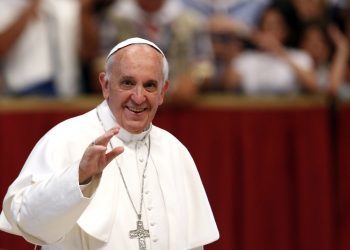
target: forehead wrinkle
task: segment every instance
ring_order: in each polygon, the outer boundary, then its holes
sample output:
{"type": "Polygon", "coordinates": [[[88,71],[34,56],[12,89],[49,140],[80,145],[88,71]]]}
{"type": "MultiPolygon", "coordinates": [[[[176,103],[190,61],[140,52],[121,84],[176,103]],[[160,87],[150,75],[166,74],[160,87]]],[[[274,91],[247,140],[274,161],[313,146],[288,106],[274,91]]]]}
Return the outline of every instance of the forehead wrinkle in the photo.
{"type": "Polygon", "coordinates": [[[162,65],[163,67],[162,55],[155,49],[153,47],[146,44],[133,44],[135,45],[130,45],[119,50],[115,53],[113,60],[115,65],[126,67],[126,68],[135,67],[141,66],[142,67],[149,61],[153,62],[156,61],[157,65],[157,69],[162,76],[162,65]],[[143,58],[139,60],[139,58],[141,54],[143,58]],[[127,63],[125,63],[125,60],[127,60],[127,63]],[[131,60],[132,64],[129,64],[131,60]]]}
{"type": "Polygon", "coordinates": [[[116,55],[130,54],[137,53],[140,51],[144,53],[149,55],[153,54],[154,55],[158,55],[158,57],[161,61],[163,56],[157,49],[147,44],[131,44],[116,51],[115,54],[116,55]]]}

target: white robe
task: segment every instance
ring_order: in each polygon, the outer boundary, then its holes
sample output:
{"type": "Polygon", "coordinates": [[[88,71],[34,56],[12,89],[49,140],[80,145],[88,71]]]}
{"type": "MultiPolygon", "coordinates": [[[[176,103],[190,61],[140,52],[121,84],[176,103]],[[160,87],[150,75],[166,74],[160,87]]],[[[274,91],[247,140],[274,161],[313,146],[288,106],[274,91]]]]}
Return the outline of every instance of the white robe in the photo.
{"type": "Polygon", "coordinates": [[[136,228],[136,216],[129,201],[118,170],[117,161],[122,170],[135,206],[139,208],[140,196],[140,184],[147,151],[149,133],[151,144],[150,156],[146,173],[142,219],[145,227],[150,230],[150,238],[147,238],[147,249],[158,250],[170,249],[175,250],[193,249],[217,240],[219,235],[211,209],[194,162],[186,148],[171,134],[155,126],[151,126],[149,130],[139,135],[132,135],[123,130],[112,141],[113,146],[124,145],[125,151],[107,166],[101,176],[96,177],[87,185],[83,187],[79,186],[78,177],[79,162],[87,146],[106,130],[117,125],[105,101],[99,107],[83,115],[66,120],[53,128],[38,142],[26,162],[19,176],[10,187],[5,197],[0,222],[0,229],[12,233],[20,235],[33,244],[46,245],[43,249],[47,250],[60,249],[99,249],[103,250],[138,249],[138,239],[129,239],[129,231],[136,228]],[[104,129],[97,118],[97,109],[103,122],[104,129]]]}

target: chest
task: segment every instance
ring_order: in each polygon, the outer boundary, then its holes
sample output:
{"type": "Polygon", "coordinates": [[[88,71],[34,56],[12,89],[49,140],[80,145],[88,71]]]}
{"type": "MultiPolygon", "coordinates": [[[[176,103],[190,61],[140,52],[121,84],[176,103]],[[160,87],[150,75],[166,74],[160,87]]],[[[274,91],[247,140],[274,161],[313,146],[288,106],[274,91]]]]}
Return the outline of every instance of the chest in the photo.
{"type": "Polygon", "coordinates": [[[115,161],[114,169],[118,172],[116,176],[118,179],[117,191],[114,198],[118,201],[116,205],[114,222],[110,242],[102,244],[97,242],[89,242],[90,249],[101,249],[105,250],[116,249],[140,249],[140,244],[145,244],[147,250],[168,249],[168,220],[166,214],[166,208],[158,176],[157,169],[151,155],[148,155],[148,146],[147,142],[137,142],[125,145],[123,154],[118,157],[115,161]],[[132,235],[135,230],[139,228],[137,214],[141,214],[141,218],[143,229],[148,231],[145,237],[139,237],[136,235],[132,235]]]}

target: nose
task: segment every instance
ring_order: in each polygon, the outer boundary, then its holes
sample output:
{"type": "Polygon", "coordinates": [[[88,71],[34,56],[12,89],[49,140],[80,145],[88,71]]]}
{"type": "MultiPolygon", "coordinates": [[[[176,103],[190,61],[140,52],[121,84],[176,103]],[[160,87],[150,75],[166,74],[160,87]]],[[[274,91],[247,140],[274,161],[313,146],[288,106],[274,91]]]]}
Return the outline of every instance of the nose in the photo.
{"type": "Polygon", "coordinates": [[[143,86],[141,86],[137,85],[137,87],[136,85],[131,96],[131,99],[137,104],[142,104],[146,99],[144,90],[143,86]]]}

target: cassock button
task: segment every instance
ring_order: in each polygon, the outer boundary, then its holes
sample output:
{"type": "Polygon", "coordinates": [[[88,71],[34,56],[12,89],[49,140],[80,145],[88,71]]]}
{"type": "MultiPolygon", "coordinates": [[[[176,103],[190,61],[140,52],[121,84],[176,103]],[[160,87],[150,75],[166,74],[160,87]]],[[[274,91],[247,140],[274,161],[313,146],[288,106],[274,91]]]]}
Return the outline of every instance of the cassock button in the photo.
{"type": "Polygon", "coordinates": [[[149,224],[153,227],[154,225],[155,227],[155,223],[153,222],[149,224]]]}
{"type": "Polygon", "coordinates": [[[158,240],[159,239],[153,239],[153,241],[155,244],[158,240]]]}
{"type": "Polygon", "coordinates": [[[149,194],[150,193],[147,189],[147,191],[145,191],[145,194],[149,194]]]}
{"type": "Polygon", "coordinates": [[[138,160],[142,163],[144,160],[145,159],[141,158],[138,160]]]}
{"type": "Polygon", "coordinates": [[[152,209],[152,207],[148,207],[148,210],[151,211],[152,209]]]}

